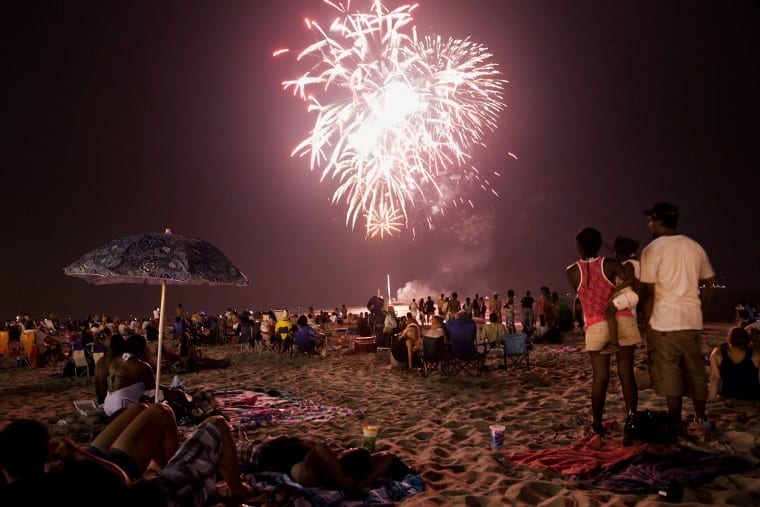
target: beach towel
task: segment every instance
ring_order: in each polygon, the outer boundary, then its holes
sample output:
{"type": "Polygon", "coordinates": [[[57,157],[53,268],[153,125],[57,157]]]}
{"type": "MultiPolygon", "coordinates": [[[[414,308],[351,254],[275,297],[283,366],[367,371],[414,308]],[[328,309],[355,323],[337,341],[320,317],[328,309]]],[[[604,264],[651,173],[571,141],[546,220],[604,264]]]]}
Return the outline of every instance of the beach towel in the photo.
{"type": "Polygon", "coordinates": [[[570,479],[591,487],[622,493],[643,494],[651,494],[667,489],[669,485],[674,483],[686,487],[693,487],[719,475],[740,472],[748,468],[751,464],[742,458],[723,452],[712,453],[691,448],[680,446],[672,452],[664,454],[641,453],[608,468],[595,470],[590,473],[571,476],[570,479]]]}
{"type": "Polygon", "coordinates": [[[295,482],[286,474],[264,472],[262,473],[245,475],[247,480],[255,490],[260,492],[262,503],[277,499],[277,505],[292,505],[318,507],[336,506],[341,507],[376,506],[391,506],[423,490],[423,481],[421,475],[408,474],[402,481],[396,481],[386,478],[379,478],[375,487],[352,495],[340,490],[330,490],[318,488],[306,488],[295,482]]]}
{"type": "Polygon", "coordinates": [[[291,424],[309,421],[325,421],[340,417],[350,416],[355,412],[349,408],[334,407],[322,405],[311,400],[300,398],[277,390],[260,387],[241,390],[224,390],[214,392],[219,412],[225,416],[235,430],[243,430],[278,424],[291,424]]]}
{"type": "Polygon", "coordinates": [[[623,493],[650,494],[665,490],[673,483],[686,487],[692,487],[720,475],[742,471],[751,465],[746,459],[723,452],[709,452],[681,445],[657,445],[653,447],[646,443],[625,447],[620,440],[599,440],[599,436],[590,436],[582,439],[576,444],[567,447],[531,452],[514,453],[507,456],[507,461],[513,465],[520,465],[557,472],[568,479],[590,487],[623,493]]]}
{"type": "Polygon", "coordinates": [[[624,446],[620,440],[600,440],[598,436],[593,435],[584,438],[574,445],[555,449],[548,449],[535,452],[521,452],[509,454],[507,458],[511,464],[543,469],[566,475],[587,473],[600,468],[612,466],[633,456],[643,453],[648,444],[624,446]]]}

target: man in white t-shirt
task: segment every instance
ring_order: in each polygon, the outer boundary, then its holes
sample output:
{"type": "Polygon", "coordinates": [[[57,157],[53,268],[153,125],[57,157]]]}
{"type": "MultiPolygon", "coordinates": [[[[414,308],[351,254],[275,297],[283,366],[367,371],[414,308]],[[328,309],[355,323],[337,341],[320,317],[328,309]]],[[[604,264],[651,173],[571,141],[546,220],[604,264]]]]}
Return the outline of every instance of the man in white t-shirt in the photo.
{"type": "Polygon", "coordinates": [[[677,208],[670,203],[660,202],[644,213],[649,216],[649,225],[654,238],[642,251],[640,280],[644,287],[645,297],[643,315],[643,321],[647,328],[648,351],[652,360],[652,377],[656,391],[667,398],[669,413],[678,425],[683,425],[681,420],[683,396],[689,396],[693,401],[697,426],[703,430],[713,427],[706,417],[707,377],[702,349],[701,333],[703,322],[699,283],[709,283],[715,275],[706,252],[701,245],[692,239],[676,232],[679,216],[677,208]]]}

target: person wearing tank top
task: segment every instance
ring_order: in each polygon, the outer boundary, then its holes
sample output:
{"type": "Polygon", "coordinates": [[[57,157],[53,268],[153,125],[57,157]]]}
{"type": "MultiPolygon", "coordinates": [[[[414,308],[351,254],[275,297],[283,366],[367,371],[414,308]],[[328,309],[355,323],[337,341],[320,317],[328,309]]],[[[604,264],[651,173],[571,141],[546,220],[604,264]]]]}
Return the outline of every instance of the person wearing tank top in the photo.
{"type": "MultiPolygon", "coordinates": [[[[615,290],[615,286],[612,281],[616,276],[625,277],[624,269],[616,260],[597,256],[602,243],[601,233],[593,228],[585,228],[576,235],[576,246],[581,259],[566,268],[566,274],[581,303],[585,325],[586,349],[590,356],[592,367],[592,391],[591,396],[592,420],[592,432],[603,436],[604,430],[602,424],[607,388],[609,383],[611,354],[603,354],[602,350],[609,339],[610,330],[605,315],[615,290]]],[[[632,421],[637,409],[638,401],[638,390],[634,374],[634,353],[636,346],[642,341],[634,318],[630,310],[623,310],[616,313],[620,346],[616,352],[617,368],[627,413],[627,424],[632,421]]]]}

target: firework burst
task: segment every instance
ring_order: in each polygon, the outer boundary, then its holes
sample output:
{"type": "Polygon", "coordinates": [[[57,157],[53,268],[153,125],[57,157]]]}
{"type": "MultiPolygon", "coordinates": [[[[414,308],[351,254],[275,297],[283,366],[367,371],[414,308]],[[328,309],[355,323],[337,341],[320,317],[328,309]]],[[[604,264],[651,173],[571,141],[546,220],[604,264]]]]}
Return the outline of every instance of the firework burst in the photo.
{"type": "Polygon", "coordinates": [[[292,156],[309,157],[311,169],[322,169],[321,181],[330,178],[339,182],[332,198],[333,203],[343,202],[347,205],[346,224],[353,229],[359,219],[363,220],[368,237],[392,235],[410,226],[411,209],[425,205],[431,210],[453,197],[443,194],[449,178],[479,179],[481,187],[487,187],[469,162],[471,148],[482,143],[485,134],[495,129],[500,114],[504,108],[503,93],[505,83],[487,48],[470,40],[434,36],[418,37],[411,14],[417,5],[404,5],[390,11],[378,0],[372,1],[370,12],[350,11],[350,6],[324,1],[341,13],[326,31],[315,21],[307,19],[307,27],[317,35],[317,41],[299,53],[298,61],[313,61],[312,67],[300,77],[283,83],[284,88],[307,102],[309,112],[317,114],[314,126],[309,135],[292,151],[292,156]]]}

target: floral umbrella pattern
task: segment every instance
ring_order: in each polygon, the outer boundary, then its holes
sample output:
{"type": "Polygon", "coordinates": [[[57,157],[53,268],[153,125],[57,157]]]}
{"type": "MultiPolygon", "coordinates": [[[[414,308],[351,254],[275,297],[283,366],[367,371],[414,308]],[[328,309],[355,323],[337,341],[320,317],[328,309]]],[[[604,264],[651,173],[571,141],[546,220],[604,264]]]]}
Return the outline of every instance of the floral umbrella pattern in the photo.
{"type": "Polygon", "coordinates": [[[215,247],[207,242],[167,232],[125,236],[111,241],[87,253],[64,269],[65,275],[78,277],[96,285],[120,283],[144,283],[152,285],[167,284],[202,285],[228,285],[243,286],[248,284],[248,278],[242,273],[215,247]]]}

